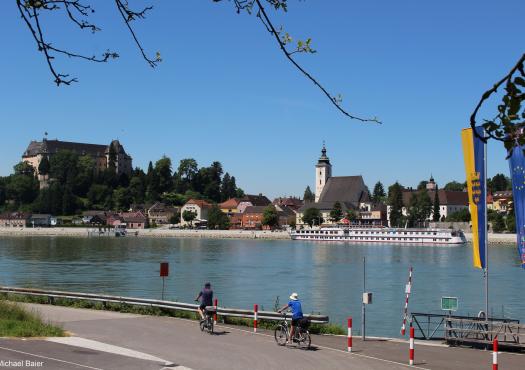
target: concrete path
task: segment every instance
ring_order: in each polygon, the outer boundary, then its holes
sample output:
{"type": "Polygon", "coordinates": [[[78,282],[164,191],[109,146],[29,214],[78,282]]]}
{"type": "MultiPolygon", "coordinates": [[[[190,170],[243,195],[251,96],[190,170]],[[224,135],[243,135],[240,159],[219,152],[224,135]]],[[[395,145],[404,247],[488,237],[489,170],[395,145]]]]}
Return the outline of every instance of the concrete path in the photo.
{"type": "MultiPolygon", "coordinates": [[[[216,335],[201,333],[195,321],[163,317],[153,317],[43,305],[28,304],[27,307],[38,312],[47,320],[60,324],[74,336],[114,346],[149,356],[148,366],[161,366],[164,361],[196,370],[244,369],[263,370],[284,368],[289,369],[371,369],[383,370],[407,369],[408,344],[376,340],[363,343],[355,340],[354,347],[357,353],[349,354],[345,352],[346,338],[329,336],[315,336],[311,339],[315,349],[308,351],[292,347],[279,347],[275,343],[271,332],[262,332],[256,335],[250,331],[239,327],[218,326],[216,335]]],[[[416,366],[411,368],[434,369],[479,369],[491,367],[491,352],[477,350],[417,345],[416,350],[416,366]]],[[[503,354],[500,357],[500,369],[524,369],[525,355],[503,354]]],[[[121,368],[109,361],[104,363],[102,369],[114,369],[121,368]]],[[[126,357],[141,364],[147,362],[143,358],[126,357]]],[[[104,347],[96,347],[87,351],[104,352],[104,347]]],[[[118,361],[124,352],[111,353],[118,361]]],[[[88,360],[79,355],[77,363],[88,360]]],[[[58,343],[46,343],[53,346],[65,346],[58,343]]],[[[83,344],[77,341],[78,348],[82,348],[83,344]]],[[[54,353],[50,347],[49,358],[54,353]]],[[[59,350],[57,356],[64,355],[59,350]]]]}

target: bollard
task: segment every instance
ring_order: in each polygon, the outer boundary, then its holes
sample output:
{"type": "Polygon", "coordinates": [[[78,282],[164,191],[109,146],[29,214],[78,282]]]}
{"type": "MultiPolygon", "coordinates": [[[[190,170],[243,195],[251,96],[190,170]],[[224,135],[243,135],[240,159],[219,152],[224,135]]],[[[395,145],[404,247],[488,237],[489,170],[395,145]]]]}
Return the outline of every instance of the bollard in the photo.
{"type": "Polygon", "coordinates": [[[254,332],[257,332],[258,311],[258,305],[256,304],[254,304],[254,332]]]}
{"type": "Polygon", "coordinates": [[[497,336],[493,341],[493,360],[492,369],[494,370],[498,370],[498,343],[497,336]]]}
{"type": "Polygon", "coordinates": [[[347,321],[348,327],[347,342],[348,352],[352,352],[352,317],[349,317],[347,321]]]}
{"type": "Polygon", "coordinates": [[[409,365],[413,366],[414,364],[414,331],[415,333],[414,327],[411,326],[410,329],[409,349],[409,365]]]}
{"type": "Polygon", "coordinates": [[[214,302],[215,312],[213,317],[214,323],[215,326],[217,323],[217,311],[218,303],[218,299],[214,299],[214,302]]]}

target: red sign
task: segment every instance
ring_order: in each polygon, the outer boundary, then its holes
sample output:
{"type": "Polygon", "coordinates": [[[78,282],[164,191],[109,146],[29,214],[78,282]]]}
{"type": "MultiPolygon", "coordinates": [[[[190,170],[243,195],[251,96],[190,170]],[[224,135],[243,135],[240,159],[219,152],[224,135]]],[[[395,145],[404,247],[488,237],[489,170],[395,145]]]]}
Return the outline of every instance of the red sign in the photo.
{"type": "Polygon", "coordinates": [[[169,274],[169,263],[167,262],[161,262],[160,265],[160,277],[167,277],[169,274]]]}

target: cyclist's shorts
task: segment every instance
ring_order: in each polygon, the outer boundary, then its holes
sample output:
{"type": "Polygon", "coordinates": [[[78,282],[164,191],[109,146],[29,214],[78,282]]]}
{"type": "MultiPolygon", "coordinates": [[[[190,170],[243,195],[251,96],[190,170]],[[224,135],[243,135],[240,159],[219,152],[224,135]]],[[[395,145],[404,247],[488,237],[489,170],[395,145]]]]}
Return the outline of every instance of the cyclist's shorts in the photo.
{"type": "Polygon", "coordinates": [[[200,304],[199,307],[201,310],[206,310],[204,309],[208,306],[205,304],[200,304]]]}

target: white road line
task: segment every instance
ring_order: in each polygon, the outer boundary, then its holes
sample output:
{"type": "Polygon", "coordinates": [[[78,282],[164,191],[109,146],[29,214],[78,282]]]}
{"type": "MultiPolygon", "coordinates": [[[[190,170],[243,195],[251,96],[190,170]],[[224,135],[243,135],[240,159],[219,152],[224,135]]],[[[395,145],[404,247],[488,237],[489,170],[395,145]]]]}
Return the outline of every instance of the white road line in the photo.
{"type": "MultiPolygon", "coordinates": [[[[361,357],[398,365],[414,369],[427,370],[431,369],[415,366],[413,365],[411,366],[407,364],[375,357],[356,353],[354,352],[350,353],[346,351],[329,347],[319,345],[315,345],[316,347],[324,349],[342,353],[347,355],[361,357]]],[[[273,338],[273,336],[268,334],[256,333],[243,329],[234,328],[227,326],[216,325],[219,327],[243,332],[254,335],[258,335],[273,338]]]]}
{"type": "Polygon", "coordinates": [[[53,361],[58,362],[64,363],[81,367],[96,370],[105,370],[103,369],[89,366],[63,360],[44,356],[30,353],[22,351],[12,349],[4,347],[0,347],[0,349],[4,350],[18,353],[35,357],[53,361]]]}
{"type": "Polygon", "coordinates": [[[145,360],[163,363],[161,364],[165,365],[171,362],[151,355],[126,348],[79,337],[52,337],[50,338],[46,338],[46,341],[83,348],[104,352],[145,360]]]}

